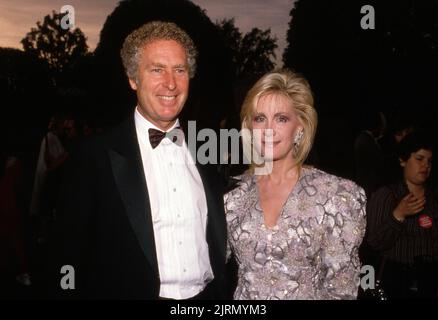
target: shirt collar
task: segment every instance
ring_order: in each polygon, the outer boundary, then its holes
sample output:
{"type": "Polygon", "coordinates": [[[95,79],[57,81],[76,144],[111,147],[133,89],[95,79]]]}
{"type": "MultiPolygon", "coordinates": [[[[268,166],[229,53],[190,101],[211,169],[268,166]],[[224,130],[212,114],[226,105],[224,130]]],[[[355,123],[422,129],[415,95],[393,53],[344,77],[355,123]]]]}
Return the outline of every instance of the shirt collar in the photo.
{"type": "MultiPolygon", "coordinates": [[[[151,128],[162,131],[162,130],[145,118],[139,111],[137,106],[135,109],[134,117],[136,130],[137,130],[137,135],[141,137],[141,140],[148,145],[152,151],[152,147],[148,138],[148,130],[151,128]]],[[[173,125],[165,132],[168,132],[175,128],[179,126],[179,119],[177,119],[173,125]]]]}

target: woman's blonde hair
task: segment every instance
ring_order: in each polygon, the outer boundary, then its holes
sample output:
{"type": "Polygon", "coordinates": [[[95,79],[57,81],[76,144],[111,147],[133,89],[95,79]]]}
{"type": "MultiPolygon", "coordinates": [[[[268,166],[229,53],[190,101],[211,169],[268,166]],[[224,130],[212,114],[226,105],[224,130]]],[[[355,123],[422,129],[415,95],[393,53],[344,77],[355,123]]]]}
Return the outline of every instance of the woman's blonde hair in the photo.
{"type": "MultiPolygon", "coordinates": [[[[314,108],[314,101],[312,92],[307,80],[297,73],[286,69],[280,69],[266,74],[256,82],[256,83],[248,92],[242,106],[241,113],[242,129],[247,129],[252,130],[252,122],[258,102],[261,97],[273,94],[283,95],[291,101],[294,110],[303,128],[303,136],[294,154],[294,158],[297,165],[301,167],[305,161],[312,147],[317,127],[317,114],[314,108]]],[[[247,135],[243,135],[243,143],[247,145],[252,142],[247,140],[253,138],[247,135]]]]}

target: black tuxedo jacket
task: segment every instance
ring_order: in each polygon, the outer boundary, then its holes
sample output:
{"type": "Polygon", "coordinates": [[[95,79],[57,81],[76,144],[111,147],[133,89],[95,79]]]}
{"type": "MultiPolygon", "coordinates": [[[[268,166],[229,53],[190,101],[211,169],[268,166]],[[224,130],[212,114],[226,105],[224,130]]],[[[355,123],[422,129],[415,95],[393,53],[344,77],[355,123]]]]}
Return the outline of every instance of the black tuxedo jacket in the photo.
{"type": "MultiPolygon", "coordinates": [[[[133,115],[116,128],[83,144],[80,151],[70,161],[68,175],[62,189],[57,212],[57,219],[49,253],[48,282],[51,294],[55,294],[55,298],[62,297],[117,299],[154,299],[158,298],[160,284],[148,189],[155,187],[146,183],[133,115]],[[70,273],[60,274],[61,267],[68,264],[74,268],[75,289],[63,290],[60,285],[63,280],[66,285],[70,273]]],[[[212,286],[216,289],[217,299],[221,297],[225,265],[226,245],[226,225],[223,204],[223,181],[214,167],[201,166],[197,165],[202,180],[206,196],[208,211],[206,239],[209,247],[210,260],[215,279],[212,286]]]]}

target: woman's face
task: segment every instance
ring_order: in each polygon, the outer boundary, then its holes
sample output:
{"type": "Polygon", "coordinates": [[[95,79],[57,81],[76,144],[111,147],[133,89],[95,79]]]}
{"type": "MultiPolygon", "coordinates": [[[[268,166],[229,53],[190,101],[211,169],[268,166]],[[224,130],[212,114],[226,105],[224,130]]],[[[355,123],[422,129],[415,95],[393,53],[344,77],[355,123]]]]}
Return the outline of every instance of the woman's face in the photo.
{"type": "Polygon", "coordinates": [[[424,149],[420,149],[419,151],[413,152],[407,161],[400,160],[400,163],[403,168],[404,176],[406,181],[416,185],[421,185],[425,183],[429,177],[431,171],[432,165],[432,151],[424,149]]]}
{"type": "Polygon", "coordinates": [[[260,98],[257,104],[255,112],[252,120],[253,132],[255,139],[255,146],[258,151],[265,156],[266,160],[279,160],[288,157],[293,157],[293,148],[295,133],[303,128],[295,112],[292,100],[280,94],[269,94],[260,98]]]}

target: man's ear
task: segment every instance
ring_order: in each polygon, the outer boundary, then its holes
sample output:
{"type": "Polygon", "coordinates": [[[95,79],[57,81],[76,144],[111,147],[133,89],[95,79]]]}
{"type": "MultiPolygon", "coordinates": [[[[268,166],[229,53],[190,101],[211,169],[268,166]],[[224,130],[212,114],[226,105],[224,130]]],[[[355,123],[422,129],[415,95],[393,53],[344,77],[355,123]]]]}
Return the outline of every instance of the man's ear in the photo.
{"type": "Polygon", "coordinates": [[[128,78],[130,86],[133,90],[137,90],[138,86],[137,88],[137,81],[134,79],[129,78],[129,80],[128,78]]]}
{"type": "Polygon", "coordinates": [[[400,166],[404,168],[406,165],[406,161],[402,160],[404,159],[399,158],[399,160],[400,166]]]}

